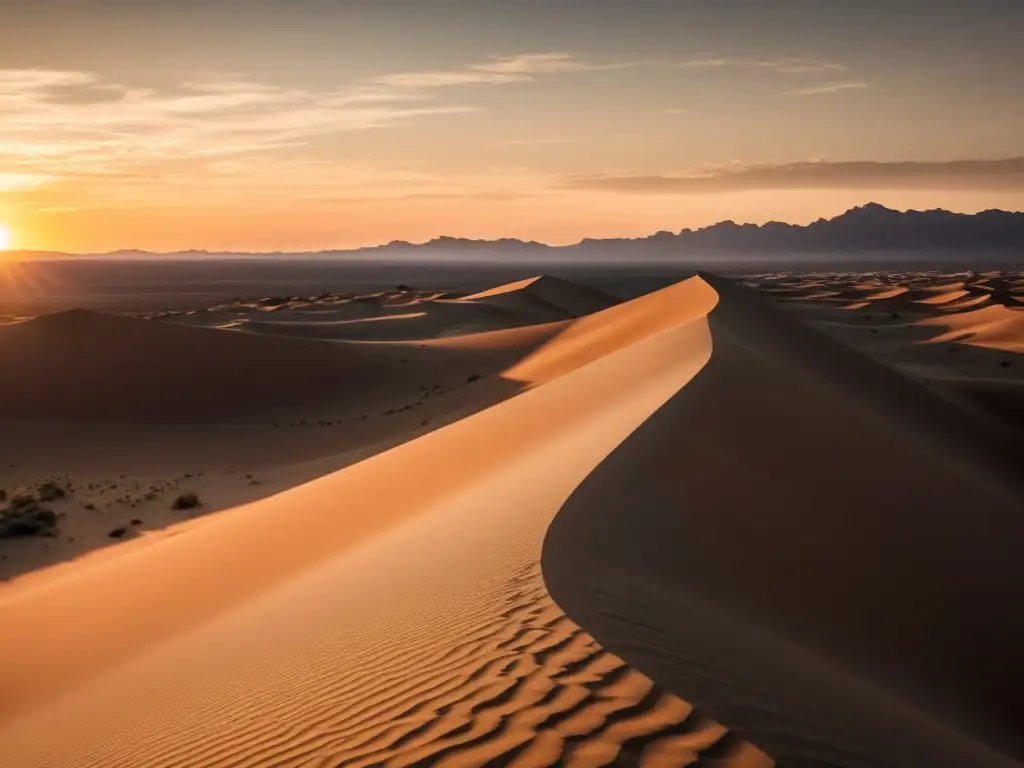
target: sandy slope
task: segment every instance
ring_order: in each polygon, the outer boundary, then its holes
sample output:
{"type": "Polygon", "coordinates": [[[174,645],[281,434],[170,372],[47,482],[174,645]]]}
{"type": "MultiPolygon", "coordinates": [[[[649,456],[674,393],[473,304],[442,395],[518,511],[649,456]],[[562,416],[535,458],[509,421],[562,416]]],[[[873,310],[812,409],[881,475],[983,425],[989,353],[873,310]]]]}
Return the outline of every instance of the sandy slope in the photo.
{"type": "Polygon", "coordinates": [[[111,557],[76,563],[0,588],[0,624],[19,628],[0,637],[0,677],[0,765],[23,766],[645,765],[771,764],[744,736],[786,765],[887,766],[1014,766],[993,745],[1021,758],[1016,729],[1024,640],[1019,542],[1023,533],[1019,439],[760,302],[748,292],[709,275],[573,321],[422,342],[421,355],[494,355],[516,396],[318,480],[179,528],[158,542],[129,541],[111,557]]]}
{"type": "Polygon", "coordinates": [[[496,287],[458,299],[458,303],[499,308],[541,322],[588,315],[608,308],[618,303],[616,299],[599,290],[545,275],[538,276],[496,287]]]}
{"type": "Polygon", "coordinates": [[[1022,758],[1020,689],[1024,678],[1024,573],[1019,556],[1024,530],[1019,441],[954,409],[926,389],[801,325],[722,280],[708,278],[722,297],[710,320],[714,349],[710,363],[651,420],[639,428],[574,493],[548,532],[542,564],[553,597],[606,647],[742,732],[785,764],[952,766],[1015,765],[990,749],[999,746],[1022,758]]]}
{"type": "Polygon", "coordinates": [[[1024,430],[1024,325],[1024,313],[1019,301],[1020,272],[997,271],[988,273],[960,272],[929,272],[807,275],[775,274],[750,277],[744,283],[776,298],[781,305],[837,339],[914,378],[961,406],[971,408],[1002,423],[1024,430]]]}
{"type": "Polygon", "coordinates": [[[0,491],[13,495],[52,479],[70,491],[68,498],[48,505],[62,517],[58,538],[0,539],[0,579],[7,579],[117,543],[109,534],[123,529],[133,536],[157,537],[169,525],[275,493],[328,473],[473,413],[520,392],[524,385],[498,375],[561,331],[559,324],[516,328],[478,336],[480,342],[351,343],[269,338],[89,312],[73,312],[47,316],[0,329],[0,346],[6,362],[0,372],[0,491]],[[196,492],[204,503],[198,511],[171,510],[171,501],[181,492],[196,492]]]}
{"type": "Polygon", "coordinates": [[[400,291],[365,294],[325,294],[309,297],[273,297],[259,301],[236,300],[201,309],[156,314],[162,319],[179,324],[221,328],[261,334],[312,339],[394,341],[459,336],[572,319],[613,306],[619,300],[598,290],[551,277],[542,275],[462,297],[429,291],[400,291]]]}
{"type": "MultiPolygon", "coordinates": [[[[716,294],[696,279],[634,302],[636,312],[673,313],[676,323],[612,334],[582,357],[570,336],[571,373],[471,417],[303,487],[217,516],[155,546],[126,545],[120,557],[0,593],[0,620],[20,631],[0,637],[0,656],[20,660],[1,669],[0,764],[9,765],[477,765],[501,757],[513,765],[596,765],[643,752],[646,765],[683,765],[700,755],[751,766],[768,764],[764,756],[602,650],[549,600],[539,574],[540,543],[553,514],[579,481],[629,432],[697,372],[711,352],[705,317],[716,294]]],[[[555,339],[543,352],[553,358],[560,342],[555,339]]],[[[603,324],[594,317],[589,336],[603,324]]]]}
{"type": "Polygon", "coordinates": [[[919,326],[936,326],[948,328],[948,332],[930,339],[931,343],[964,339],[972,345],[1018,353],[1024,353],[1024,309],[999,305],[991,305],[975,309],[975,304],[960,304],[958,309],[965,310],[949,316],[932,318],[919,321],[919,326]]]}

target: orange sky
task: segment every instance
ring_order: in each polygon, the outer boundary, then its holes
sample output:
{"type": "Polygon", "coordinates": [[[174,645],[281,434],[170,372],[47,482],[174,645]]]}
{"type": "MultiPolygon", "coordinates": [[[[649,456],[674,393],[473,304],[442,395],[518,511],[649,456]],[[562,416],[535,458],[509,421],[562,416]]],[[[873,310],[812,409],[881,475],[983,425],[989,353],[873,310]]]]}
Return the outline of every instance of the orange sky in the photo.
{"type": "Polygon", "coordinates": [[[39,0],[22,8],[0,7],[6,45],[0,55],[0,220],[13,229],[16,248],[93,252],[123,248],[241,250],[324,249],[448,235],[487,238],[510,236],[556,243],[707,225],[720,220],[807,222],[871,200],[896,208],[1024,209],[1024,142],[1024,109],[1016,77],[1024,65],[1019,42],[1009,33],[1024,4],[995,0],[929,5],[929,27],[920,27],[919,3],[896,1],[857,12],[794,0],[771,4],[727,0],[711,9],[646,0],[631,3],[523,2],[515,6],[463,2],[243,3],[237,0],[145,7],[115,0],[99,8],[77,0],[39,0]],[[751,23],[738,29],[730,20],[738,11],[751,23]]]}

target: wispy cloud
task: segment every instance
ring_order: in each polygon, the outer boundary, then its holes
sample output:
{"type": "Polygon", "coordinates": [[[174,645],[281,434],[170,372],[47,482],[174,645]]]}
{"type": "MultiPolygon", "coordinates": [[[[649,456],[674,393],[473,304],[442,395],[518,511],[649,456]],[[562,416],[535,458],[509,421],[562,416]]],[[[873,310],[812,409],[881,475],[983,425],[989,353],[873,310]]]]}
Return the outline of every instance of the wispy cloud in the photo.
{"type": "Polygon", "coordinates": [[[798,74],[846,71],[848,67],[844,64],[811,58],[794,57],[773,59],[764,59],[741,57],[725,57],[688,60],[676,63],[680,66],[688,68],[756,68],[763,69],[785,74],[798,74]]]}
{"type": "Polygon", "coordinates": [[[509,145],[518,146],[553,145],[561,145],[578,143],[578,139],[573,138],[541,137],[543,138],[521,139],[516,139],[508,142],[509,145]]]}
{"type": "Polygon", "coordinates": [[[496,85],[530,81],[568,73],[616,69],[632,65],[589,62],[565,53],[538,53],[490,58],[458,69],[396,73],[354,82],[334,89],[312,90],[260,82],[244,76],[225,76],[160,88],[129,86],[89,72],[39,69],[0,69],[0,189],[20,191],[62,183],[107,182],[128,188],[127,179],[154,179],[154,186],[174,187],[176,179],[217,178],[212,165],[224,158],[261,155],[306,145],[316,138],[345,132],[390,126],[428,116],[461,114],[480,110],[457,97],[440,100],[438,90],[477,84],[496,85]]]}
{"type": "Polygon", "coordinates": [[[862,81],[844,81],[842,82],[830,82],[802,88],[794,89],[786,92],[786,95],[795,96],[809,96],[833,94],[850,90],[857,90],[869,88],[869,83],[862,81]]]}
{"type": "Polygon", "coordinates": [[[909,189],[1024,190],[1024,157],[992,160],[964,160],[941,162],[881,162],[863,161],[831,162],[825,161],[721,167],[671,175],[599,175],[571,177],[562,183],[563,187],[639,194],[662,193],[706,193],[777,189],[909,189]]]}
{"type": "Polygon", "coordinates": [[[493,57],[485,61],[454,69],[417,71],[389,74],[369,81],[385,87],[416,90],[471,85],[498,85],[536,80],[540,76],[574,72],[583,72],[625,68],[635,66],[634,62],[614,63],[596,63],[580,60],[567,53],[542,53],[503,57],[493,57]]]}
{"type": "Polygon", "coordinates": [[[125,87],[89,73],[36,70],[0,71],[0,161],[6,169],[64,175],[121,171],[129,165],[178,158],[212,157],[291,146],[315,136],[390,125],[421,116],[473,112],[471,105],[429,103],[404,93],[391,93],[364,85],[333,91],[316,92],[238,79],[228,79],[187,83],[171,91],[125,87]]]}
{"type": "Polygon", "coordinates": [[[784,59],[762,60],[757,62],[756,66],[787,74],[794,74],[815,73],[833,71],[846,71],[848,67],[844,64],[805,58],[782,58],[784,59]]]}
{"type": "Polygon", "coordinates": [[[44,174],[24,173],[0,173],[0,192],[14,192],[22,190],[34,189],[56,180],[56,177],[44,174]]]}

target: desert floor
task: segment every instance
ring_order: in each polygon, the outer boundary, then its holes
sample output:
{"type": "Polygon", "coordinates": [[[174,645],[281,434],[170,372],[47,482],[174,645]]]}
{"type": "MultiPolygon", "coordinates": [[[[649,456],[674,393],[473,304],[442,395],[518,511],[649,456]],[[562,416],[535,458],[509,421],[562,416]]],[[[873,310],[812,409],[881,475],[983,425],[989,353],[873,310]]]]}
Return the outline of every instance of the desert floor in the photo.
{"type": "Polygon", "coordinates": [[[0,331],[0,491],[0,627],[0,766],[27,766],[671,765],[1020,766],[1020,690],[1024,680],[1023,445],[1018,394],[1024,381],[1024,280],[1011,273],[790,275],[775,273],[728,280],[703,273],[630,300],[578,283],[544,276],[473,290],[401,288],[156,302],[127,311],[6,309],[0,331]]]}

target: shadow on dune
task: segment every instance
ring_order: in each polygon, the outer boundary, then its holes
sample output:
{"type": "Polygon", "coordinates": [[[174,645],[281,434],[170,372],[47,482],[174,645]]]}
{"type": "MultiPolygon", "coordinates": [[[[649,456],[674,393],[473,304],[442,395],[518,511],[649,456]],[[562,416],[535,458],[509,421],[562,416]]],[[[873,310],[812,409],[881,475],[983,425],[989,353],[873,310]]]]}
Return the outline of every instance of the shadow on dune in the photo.
{"type": "Polygon", "coordinates": [[[532,350],[531,343],[518,350],[514,345],[473,347],[346,343],[233,333],[219,329],[192,327],[75,309],[0,328],[0,419],[47,422],[62,421],[162,424],[252,423],[270,421],[289,412],[309,412],[375,396],[382,402],[409,389],[418,372],[447,373],[457,377],[499,372],[532,350]]]}
{"type": "Polygon", "coordinates": [[[955,408],[934,393],[778,311],[748,290],[712,276],[704,276],[721,297],[709,320],[715,350],[703,371],[617,448],[572,494],[547,532],[542,561],[544,578],[555,601],[605,647],[759,745],[784,765],[887,766],[1009,766],[1022,757],[1020,692],[1024,677],[1024,570],[1019,553],[1024,530],[1020,437],[955,408]]]}

